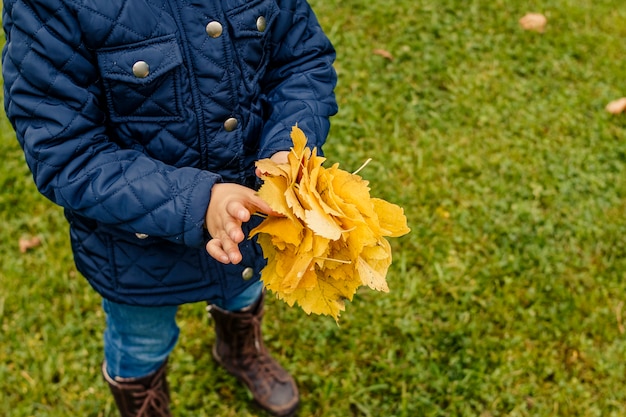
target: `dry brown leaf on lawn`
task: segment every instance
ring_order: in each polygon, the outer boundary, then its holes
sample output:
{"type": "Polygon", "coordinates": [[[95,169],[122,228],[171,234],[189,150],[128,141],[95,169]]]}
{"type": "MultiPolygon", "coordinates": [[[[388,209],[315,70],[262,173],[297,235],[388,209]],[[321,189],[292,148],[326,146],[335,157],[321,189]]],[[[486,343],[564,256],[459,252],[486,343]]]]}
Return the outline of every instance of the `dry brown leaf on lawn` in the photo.
{"type": "Polygon", "coordinates": [[[618,114],[624,112],[626,109],[626,97],[622,97],[622,98],[609,102],[605,108],[609,113],[614,114],[618,114]]]}
{"type": "Polygon", "coordinates": [[[538,32],[540,33],[544,32],[545,28],[547,24],[547,18],[543,14],[537,13],[528,13],[520,19],[519,23],[521,27],[525,30],[538,32]]]}
{"type": "Polygon", "coordinates": [[[41,240],[38,236],[34,236],[32,237],[22,237],[20,238],[18,243],[20,252],[25,253],[30,249],[37,247],[41,245],[41,240]]]}
{"type": "Polygon", "coordinates": [[[393,61],[394,58],[392,54],[388,51],[383,49],[374,49],[372,52],[373,54],[378,55],[390,61],[393,61]]]}
{"type": "Polygon", "coordinates": [[[368,182],[356,174],[340,170],[337,163],[328,168],[322,166],[326,158],[318,156],[316,148],[306,148],[307,138],[296,125],[291,132],[293,144],[287,163],[273,166],[274,162],[268,159],[257,162],[257,166],[263,174],[263,184],[257,194],[283,217],[268,216],[249,235],[257,238],[268,264],[260,273],[265,288],[275,293],[277,297],[292,306],[296,303],[308,314],[327,314],[338,320],[340,312],[345,310],[345,300],[351,300],[359,287],[366,286],[378,291],[389,292],[385,277],[391,262],[391,247],[385,238],[402,236],[410,231],[402,208],[381,199],[371,197],[368,182]]]}

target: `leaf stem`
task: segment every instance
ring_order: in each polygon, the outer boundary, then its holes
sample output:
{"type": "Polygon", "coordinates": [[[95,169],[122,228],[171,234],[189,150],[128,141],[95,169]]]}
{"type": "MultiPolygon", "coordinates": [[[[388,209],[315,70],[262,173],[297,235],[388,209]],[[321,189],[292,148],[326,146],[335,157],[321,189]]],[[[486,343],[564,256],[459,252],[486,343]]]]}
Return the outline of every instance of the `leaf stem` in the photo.
{"type": "Polygon", "coordinates": [[[363,169],[367,165],[372,161],[372,158],[368,158],[354,173],[353,171],[353,175],[355,175],[363,169]]]}
{"type": "Polygon", "coordinates": [[[353,262],[349,260],[343,260],[331,258],[323,257],[315,257],[315,259],[317,259],[327,261],[331,261],[344,264],[350,264],[353,262]]]}

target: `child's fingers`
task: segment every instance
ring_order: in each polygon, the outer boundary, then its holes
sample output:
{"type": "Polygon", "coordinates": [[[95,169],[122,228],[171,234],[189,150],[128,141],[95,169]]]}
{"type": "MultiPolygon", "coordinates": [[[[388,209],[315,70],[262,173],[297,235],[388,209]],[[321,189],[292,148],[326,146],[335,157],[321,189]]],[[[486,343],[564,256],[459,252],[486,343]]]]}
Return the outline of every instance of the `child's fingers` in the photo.
{"type": "Polygon", "coordinates": [[[244,233],[241,227],[242,222],[236,218],[232,218],[228,220],[227,219],[223,227],[223,235],[222,240],[226,239],[231,240],[236,244],[237,244],[243,241],[245,237],[244,233]]]}
{"type": "MultiPolygon", "coordinates": [[[[217,240],[222,251],[226,253],[230,262],[235,264],[241,261],[241,254],[238,245],[245,237],[245,236],[241,227],[241,223],[236,217],[227,217],[222,221],[224,222],[220,230],[218,230],[213,238],[217,240]]],[[[246,211],[244,207],[243,211],[246,211]]]]}
{"type": "Polygon", "coordinates": [[[206,245],[206,249],[208,254],[215,259],[220,262],[224,264],[230,264],[230,259],[227,253],[222,249],[221,242],[217,239],[211,239],[206,245]]]}
{"type": "Polygon", "coordinates": [[[268,215],[275,216],[281,216],[281,214],[277,212],[276,212],[262,199],[256,195],[254,195],[251,200],[251,202],[254,206],[253,210],[255,211],[259,211],[268,215]]]}
{"type": "Polygon", "coordinates": [[[242,260],[242,256],[237,243],[229,239],[222,240],[222,247],[227,254],[229,259],[232,264],[238,264],[242,260]]]}
{"type": "MultiPolygon", "coordinates": [[[[271,215],[281,215],[272,210],[270,206],[251,189],[237,186],[229,193],[221,193],[228,198],[221,197],[223,204],[215,206],[210,216],[207,211],[207,228],[211,237],[206,246],[207,253],[216,260],[225,264],[237,264],[243,259],[238,245],[246,238],[241,225],[250,220],[252,214],[258,211],[271,215]]],[[[209,205],[209,211],[214,206],[209,205]]],[[[214,197],[218,196],[217,192],[214,197]]]]}
{"type": "Polygon", "coordinates": [[[218,261],[225,264],[238,264],[242,260],[242,256],[240,252],[237,244],[228,238],[222,239],[213,238],[206,244],[206,249],[210,256],[211,256],[218,261]]]}
{"type": "Polygon", "coordinates": [[[230,201],[226,208],[229,215],[240,222],[245,222],[249,220],[252,212],[248,209],[244,203],[237,201],[230,201]]]}

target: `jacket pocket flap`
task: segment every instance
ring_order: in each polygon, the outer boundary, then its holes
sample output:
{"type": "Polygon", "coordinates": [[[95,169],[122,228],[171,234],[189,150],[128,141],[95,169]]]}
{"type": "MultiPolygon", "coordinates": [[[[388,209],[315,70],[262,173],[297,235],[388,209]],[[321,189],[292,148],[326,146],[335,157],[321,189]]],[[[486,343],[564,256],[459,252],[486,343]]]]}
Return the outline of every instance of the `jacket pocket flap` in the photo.
{"type": "Polygon", "coordinates": [[[270,26],[273,22],[274,18],[278,11],[274,1],[262,0],[252,0],[237,8],[227,11],[227,15],[229,19],[233,32],[234,38],[262,38],[266,32],[266,28],[270,26]]]}
{"type": "Polygon", "coordinates": [[[182,55],[174,35],[170,35],[148,41],[98,51],[98,62],[102,76],[107,79],[122,81],[128,83],[145,84],[182,64],[182,55]]]}

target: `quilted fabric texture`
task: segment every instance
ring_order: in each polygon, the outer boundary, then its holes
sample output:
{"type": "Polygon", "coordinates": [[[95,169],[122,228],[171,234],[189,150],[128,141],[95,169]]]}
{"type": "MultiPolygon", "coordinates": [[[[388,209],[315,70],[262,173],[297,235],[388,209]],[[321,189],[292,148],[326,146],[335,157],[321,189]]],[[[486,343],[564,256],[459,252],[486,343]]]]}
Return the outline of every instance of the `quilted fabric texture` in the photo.
{"type": "Polygon", "coordinates": [[[290,147],[289,131],[295,123],[306,132],[312,146],[321,147],[329,131],[329,117],[337,111],[333,90],[337,79],[333,69],[334,51],[305,0],[244,0],[4,0],[3,25],[7,40],[2,56],[6,113],[14,128],[39,191],[66,210],[77,267],[97,291],[116,302],[145,305],[164,305],[206,300],[217,302],[238,292],[257,280],[264,261],[256,244],[250,240],[242,244],[243,261],[238,265],[222,266],[207,255],[204,246],[208,238],[203,226],[212,186],[217,182],[232,182],[255,187],[254,161],[290,147]],[[255,279],[242,280],[242,272],[253,268],[255,279]]]}

